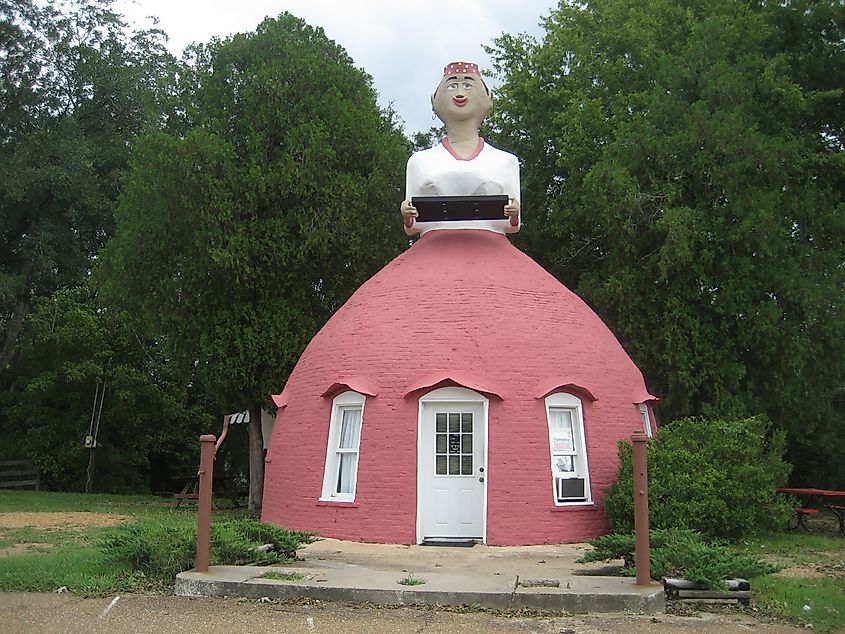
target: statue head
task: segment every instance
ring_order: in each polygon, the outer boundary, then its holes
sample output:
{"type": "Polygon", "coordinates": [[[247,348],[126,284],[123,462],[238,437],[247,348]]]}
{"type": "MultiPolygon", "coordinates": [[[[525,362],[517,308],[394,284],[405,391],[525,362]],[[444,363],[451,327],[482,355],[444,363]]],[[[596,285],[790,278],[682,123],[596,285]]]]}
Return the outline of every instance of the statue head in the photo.
{"type": "Polygon", "coordinates": [[[449,128],[450,124],[466,121],[472,121],[478,127],[492,106],[492,96],[489,89],[484,82],[476,64],[458,61],[450,63],[445,67],[443,76],[431,98],[432,107],[440,120],[449,128]]]}

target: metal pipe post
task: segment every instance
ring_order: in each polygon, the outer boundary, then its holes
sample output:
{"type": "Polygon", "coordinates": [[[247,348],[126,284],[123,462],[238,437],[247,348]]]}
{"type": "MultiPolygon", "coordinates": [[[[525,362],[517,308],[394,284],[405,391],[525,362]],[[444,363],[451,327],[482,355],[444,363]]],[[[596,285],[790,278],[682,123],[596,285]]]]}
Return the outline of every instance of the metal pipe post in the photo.
{"type": "Polygon", "coordinates": [[[647,453],[648,436],[642,433],[634,433],[631,438],[633,446],[633,479],[634,501],[636,580],[636,585],[651,585],[650,566],[649,523],[648,500],[647,453]]]}
{"type": "Polygon", "coordinates": [[[208,572],[209,566],[211,507],[212,503],[213,467],[216,437],[213,435],[207,434],[200,436],[201,450],[200,465],[198,473],[199,479],[197,527],[197,542],[195,564],[194,571],[199,572],[208,572]]]}

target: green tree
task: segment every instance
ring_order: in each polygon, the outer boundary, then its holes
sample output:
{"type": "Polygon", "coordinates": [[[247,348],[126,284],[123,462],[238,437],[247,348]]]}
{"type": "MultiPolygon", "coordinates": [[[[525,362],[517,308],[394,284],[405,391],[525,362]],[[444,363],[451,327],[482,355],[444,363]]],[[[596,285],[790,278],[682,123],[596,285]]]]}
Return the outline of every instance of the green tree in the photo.
{"type": "Polygon", "coordinates": [[[139,142],[117,215],[117,233],[103,253],[112,297],[167,335],[175,353],[196,363],[198,374],[221,412],[250,408],[250,507],[260,509],[263,484],[263,451],[259,414],[271,393],[279,390],[310,337],[353,290],[401,248],[403,240],[397,213],[409,145],[395,126],[392,114],[379,111],[369,77],[354,67],[348,55],[322,32],[285,13],[250,32],[191,49],[177,85],[181,99],[170,130],[148,134],[139,142]]]}
{"type": "Polygon", "coordinates": [[[845,437],[842,427],[834,425],[833,399],[845,384],[845,249],[844,161],[842,127],[845,5],[840,2],[741,2],[734,0],[598,0],[588,3],[563,3],[545,20],[545,37],[539,43],[523,36],[503,36],[492,52],[504,79],[495,115],[500,143],[522,157],[525,224],[519,243],[545,266],[588,300],[609,324],[646,375],[653,391],[664,397],[662,412],[666,420],[697,414],[723,418],[765,413],[788,433],[788,456],[796,466],[795,479],[811,484],[843,484],[845,472],[834,458],[845,437]]]}
{"type": "Polygon", "coordinates": [[[445,125],[431,126],[427,132],[417,132],[411,137],[412,151],[421,151],[436,146],[447,135],[445,125]]]}
{"type": "Polygon", "coordinates": [[[15,363],[4,376],[0,402],[5,440],[0,455],[10,458],[30,457],[41,473],[43,483],[51,489],[80,490],[86,488],[90,467],[91,489],[117,492],[163,490],[169,486],[166,476],[187,473],[197,463],[197,435],[210,424],[184,377],[190,375],[167,358],[164,346],[142,339],[129,315],[101,307],[89,284],[75,289],[58,291],[49,297],[35,299],[20,341],[15,363]],[[90,427],[95,391],[104,390],[95,462],[89,464],[89,451],[82,442],[90,427]]]}
{"type": "Polygon", "coordinates": [[[160,30],[129,32],[120,17],[110,9],[111,0],[75,0],[68,2],[34,2],[30,0],[0,0],[0,213],[0,351],[0,372],[6,370],[33,299],[80,283],[89,271],[92,258],[111,233],[113,204],[117,194],[120,174],[126,167],[130,150],[129,141],[142,127],[159,98],[158,78],[170,62],[160,30]]]}

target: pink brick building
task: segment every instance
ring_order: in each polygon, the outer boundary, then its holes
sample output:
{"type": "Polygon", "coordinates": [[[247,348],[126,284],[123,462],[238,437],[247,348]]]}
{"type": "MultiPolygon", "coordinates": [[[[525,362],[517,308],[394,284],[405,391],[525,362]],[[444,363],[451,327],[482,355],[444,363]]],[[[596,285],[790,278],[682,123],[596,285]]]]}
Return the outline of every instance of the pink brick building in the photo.
{"type": "Polygon", "coordinates": [[[603,489],[616,478],[617,442],[637,431],[652,431],[651,397],[642,376],[608,328],[586,304],[500,234],[481,230],[431,231],[362,286],[310,342],[281,393],[272,397],[279,408],[267,458],[262,520],[335,538],[390,543],[475,539],[493,545],[575,542],[599,535],[609,530],[601,502],[603,489]]]}

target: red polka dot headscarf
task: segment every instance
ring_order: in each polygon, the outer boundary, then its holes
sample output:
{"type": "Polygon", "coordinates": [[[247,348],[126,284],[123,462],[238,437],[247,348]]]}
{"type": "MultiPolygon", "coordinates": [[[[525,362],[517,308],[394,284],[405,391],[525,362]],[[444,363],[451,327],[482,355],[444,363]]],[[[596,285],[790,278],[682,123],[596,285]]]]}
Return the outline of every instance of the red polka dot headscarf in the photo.
{"type": "Polygon", "coordinates": [[[479,70],[478,65],[474,63],[459,61],[453,62],[446,65],[443,72],[444,76],[461,74],[466,75],[476,75],[481,77],[479,70]]]}

